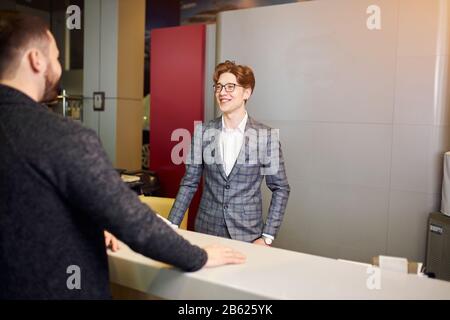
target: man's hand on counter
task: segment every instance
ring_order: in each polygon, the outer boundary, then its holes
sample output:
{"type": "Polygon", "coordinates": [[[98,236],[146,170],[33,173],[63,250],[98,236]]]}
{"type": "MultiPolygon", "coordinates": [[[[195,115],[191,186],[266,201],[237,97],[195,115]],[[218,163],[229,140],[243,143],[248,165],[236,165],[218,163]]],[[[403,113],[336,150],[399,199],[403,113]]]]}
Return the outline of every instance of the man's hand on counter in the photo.
{"type": "Polygon", "coordinates": [[[106,248],[109,248],[114,252],[118,251],[120,249],[119,245],[119,241],[110,233],[106,231],[104,231],[105,240],[105,244],[106,248]]]}
{"type": "Polygon", "coordinates": [[[231,248],[218,245],[210,245],[202,248],[207,252],[208,259],[204,267],[214,267],[223,265],[228,264],[241,264],[245,262],[246,258],[243,254],[231,248]]]}
{"type": "Polygon", "coordinates": [[[253,241],[253,244],[264,246],[269,246],[271,245],[267,245],[262,237],[260,238],[259,238],[253,241]]]}

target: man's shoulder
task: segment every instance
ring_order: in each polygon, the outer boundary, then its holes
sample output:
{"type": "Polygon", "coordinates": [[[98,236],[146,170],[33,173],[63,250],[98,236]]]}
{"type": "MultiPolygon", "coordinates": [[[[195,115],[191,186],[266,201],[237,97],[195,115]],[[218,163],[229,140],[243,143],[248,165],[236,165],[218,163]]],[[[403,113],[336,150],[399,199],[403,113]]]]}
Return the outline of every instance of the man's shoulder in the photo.
{"type": "Polygon", "coordinates": [[[67,118],[63,117],[59,115],[53,115],[55,118],[53,122],[54,129],[60,131],[65,135],[70,136],[76,136],[80,135],[89,136],[97,136],[97,133],[92,129],[87,127],[80,122],[67,118]]]}
{"type": "Polygon", "coordinates": [[[47,135],[55,141],[74,140],[92,138],[98,137],[95,131],[85,126],[80,122],[67,118],[55,113],[46,111],[42,113],[40,121],[41,128],[40,133],[42,135],[47,135]],[[45,126],[44,123],[48,123],[45,126]]]}
{"type": "Polygon", "coordinates": [[[3,123],[10,140],[18,145],[24,144],[34,148],[42,148],[47,149],[58,145],[62,147],[65,145],[69,146],[81,140],[97,139],[97,135],[95,131],[86,127],[80,123],[71,119],[65,118],[58,114],[53,112],[45,107],[38,105],[18,105],[12,107],[7,120],[3,123]]]}
{"type": "Polygon", "coordinates": [[[71,119],[58,116],[59,117],[52,122],[52,129],[47,133],[51,135],[52,140],[49,144],[49,149],[57,149],[64,150],[64,154],[58,152],[61,156],[65,157],[66,155],[76,157],[81,153],[89,152],[90,153],[96,152],[101,149],[102,144],[96,132],[90,128],[86,127],[80,123],[71,119]]]}
{"type": "MultiPolygon", "coordinates": [[[[220,130],[222,125],[222,117],[220,116],[216,118],[205,123],[198,124],[198,128],[201,124],[201,126],[203,133],[207,130],[211,130],[215,129],[220,130]]],[[[257,129],[255,130],[262,129],[270,130],[274,129],[272,127],[261,122],[249,116],[247,122],[247,128],[257,129]]]]}
{"type": "Polygon", "coordinates": [[[221,126],[222,117],[220,116],[214,119],[207,122],[204,127],[206,128],[204,129],[220,128],[221,126]]]}
{"type": "Polygon", "coordinates": [[[198,133],[201,128],[202,135],[203,134],[208,131],[209,132],[212,130],[221,128],[221,117],[218,117],[218,118],[205,122],[200,123],[196,125],[195,129],[198,133]]]}
{"type": "Polygon", "coordinates": [[[265,124],[257,120],[252,117],[249,116],[247,122],[248,120],[248,127],[255,129],[265,129],[269,130],[274,129],[268,125],[265,124]]]}

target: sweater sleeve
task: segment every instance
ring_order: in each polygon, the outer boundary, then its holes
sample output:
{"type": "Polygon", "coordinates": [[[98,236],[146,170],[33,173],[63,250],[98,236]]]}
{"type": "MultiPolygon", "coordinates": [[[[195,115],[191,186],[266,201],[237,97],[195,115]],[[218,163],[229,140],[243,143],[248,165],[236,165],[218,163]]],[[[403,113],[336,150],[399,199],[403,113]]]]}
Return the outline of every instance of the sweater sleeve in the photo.
{"type": "Polygon", "coordinates": [[[93,131],[84,128],[63,138],[58,138],[52,146],[46,148],[46,160],[51,159],[50,163],[42,164],[43,170],[61,194],[75,210],[76,214],[88,215],[89,219],[100,227],[109,231],[136,251],[155,260],[170,264],[185,271],[195,271],[201,268],[206,263],[207,255],[205,251],[197,246],[192,245],[158,217],[149,207],[141,202],[138,197],[122,180],[110,162],[97,136],[93,131]]]}

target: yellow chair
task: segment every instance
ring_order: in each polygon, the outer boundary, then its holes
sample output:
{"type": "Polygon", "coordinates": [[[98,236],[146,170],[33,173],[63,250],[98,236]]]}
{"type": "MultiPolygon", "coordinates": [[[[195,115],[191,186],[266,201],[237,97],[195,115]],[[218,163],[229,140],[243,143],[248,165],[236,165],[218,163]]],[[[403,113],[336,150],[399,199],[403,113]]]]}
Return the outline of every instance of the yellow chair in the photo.
{"type": "MultiPolygon", "coordinates": [[[[141,195],[139,197],[141,201],[150,207],[157,213],[161,216],[165,218],[168,218],[168,216],[173,205],[175,200],[174,198],[167,198],[148,196],[141,195]]],[[[187,230],[188,212],[188,210],[187,210],[181,223],[179,227],[181,229],[187,230]]]]}

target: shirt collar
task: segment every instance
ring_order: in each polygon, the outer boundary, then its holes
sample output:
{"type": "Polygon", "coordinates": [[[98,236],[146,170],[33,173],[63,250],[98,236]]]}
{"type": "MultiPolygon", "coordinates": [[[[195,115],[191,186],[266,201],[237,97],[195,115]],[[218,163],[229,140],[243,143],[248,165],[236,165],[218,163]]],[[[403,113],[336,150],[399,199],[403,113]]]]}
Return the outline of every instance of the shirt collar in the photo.
{"type": "Polygon", "coordinates": [[[248,118],[248,114],[249,113],[245,112],[245,116],[244,117],[241,121],[236,129],[230,129],[225,126],[225,123],[223,115],[222,116],[222,131],[230,131],[237,130],[241,132],[242,133],[244,133],[248,118]]]}

